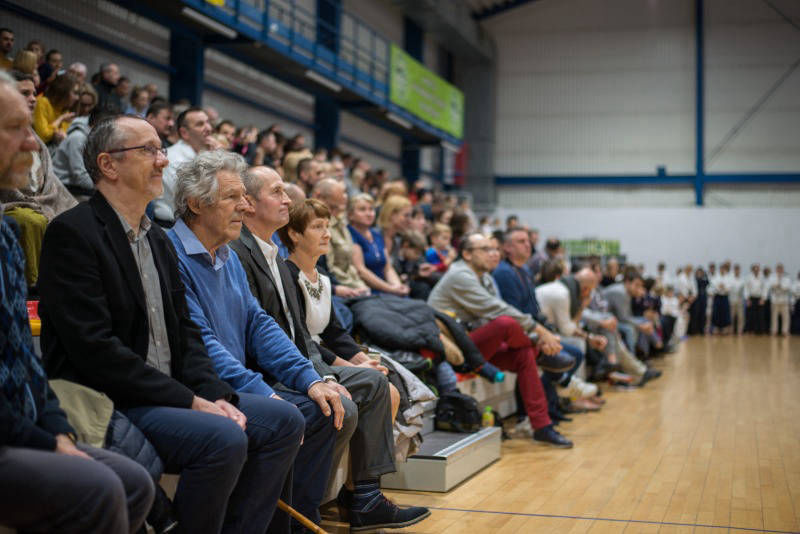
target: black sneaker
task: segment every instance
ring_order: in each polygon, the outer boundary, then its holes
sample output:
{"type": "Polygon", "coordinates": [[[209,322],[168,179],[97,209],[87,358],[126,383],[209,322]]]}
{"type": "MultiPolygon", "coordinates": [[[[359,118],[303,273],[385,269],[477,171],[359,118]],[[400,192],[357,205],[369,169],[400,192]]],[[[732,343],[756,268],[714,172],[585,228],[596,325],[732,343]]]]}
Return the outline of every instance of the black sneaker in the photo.
{"type": "Polygon", "coordinates": [[[662,375],[662,371],[652,368],[648,368],[636,386],[641,387],[651,380],[657,379],[662,375]]]}
{"type": "Polygon", "coordinates": [[[574,367],[575,361],[573,357],[564,352],[560,352],[553,355],[548,355],[541,353],[537,359],[537,365],[544,371],[559,373],[568,371],[574,367]]]}
{"type": "Polygon", "coordinates": [[[560,448],[573,448],[573,443],[559,433],[550,424],[548,426],[535,430],[533,434],[533,440],[539,443],[551,445],[560,448]]]}
{"type": "Polygon", "coordinates": [[[429,516],[430,512],[427,508],[419,507],[400,508],[381,494],[378,503],[366,512],[350,510],[349,514],[350,532],[357,532],[371,530],[403,528],[418,523],[429,516]]]}

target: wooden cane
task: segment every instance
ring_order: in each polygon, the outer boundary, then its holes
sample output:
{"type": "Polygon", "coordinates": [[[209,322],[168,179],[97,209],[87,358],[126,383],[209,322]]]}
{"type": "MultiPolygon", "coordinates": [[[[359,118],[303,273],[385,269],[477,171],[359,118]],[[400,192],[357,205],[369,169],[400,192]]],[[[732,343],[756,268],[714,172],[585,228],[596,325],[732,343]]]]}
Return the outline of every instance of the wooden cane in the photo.
{"type": "Polygon", "coordinates": [[[278,507],[295,519],[305,527],[315,534],[328,534],[327,532],[304,516],[293,508],[285,503],[285,502],[279,499],[278,502],[278,507]]]}

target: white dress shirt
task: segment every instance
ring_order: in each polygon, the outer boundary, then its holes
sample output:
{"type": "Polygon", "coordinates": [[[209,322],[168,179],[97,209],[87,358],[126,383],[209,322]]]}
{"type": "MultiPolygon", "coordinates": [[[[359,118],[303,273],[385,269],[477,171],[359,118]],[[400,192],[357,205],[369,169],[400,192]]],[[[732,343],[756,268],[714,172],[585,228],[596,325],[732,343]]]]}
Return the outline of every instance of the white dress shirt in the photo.
{"type": "Polygon", "coordinates": [[[765,287],[761,276],[756,276],[750,273],[745,283],[745,298],[752,298],[765,299],[766,297],[765,287]]]}
{"type": "Polygon", "coordinates": [[[692,296],[697,296],[698,290],[696,280],[693,276],[687,276],[683,271],[677,278],[676,289],[676,294],[685,298],[692,296]]]}
{"type": "Polygon", "coordinates": [[[278,254],[278,247],[270,241],[265,241],[253,234],[254,238],[266,260],[279,294],[284,313],[286,314],[290,328],[290,338],[294,341],[295,337],[295,333],[292,315],[288,306],[281,277],[276,258],[278,254]]]}

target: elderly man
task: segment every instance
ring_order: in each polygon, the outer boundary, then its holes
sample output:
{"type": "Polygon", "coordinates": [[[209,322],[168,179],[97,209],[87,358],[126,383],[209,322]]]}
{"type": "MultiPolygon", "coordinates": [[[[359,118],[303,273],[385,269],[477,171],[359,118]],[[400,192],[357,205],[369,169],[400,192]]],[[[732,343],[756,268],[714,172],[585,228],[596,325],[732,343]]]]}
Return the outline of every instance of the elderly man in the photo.
{"type": "Polygon", "coordinates": [[[145,206],[161,193],[161,174],[167,163],[157,133],[145,120],[132,117],[113,117],[99,122],[89,135],[83,158],[98,191],[90,200],[56,218],[48,228],[44,242],[40,309],[44,358],[51,375],[77,382],[106,393],[153,444],[169,472],[181,474],[173,507],[182,532],[264,532],[271,519],[286,476],[300,446],[304,420],[294,405],[257,395],[236,392],[216,374],[197,325],[189,317],[175,251],[165,233],[145,216],[145,206]]]}
{"type": "Polygon", "coordinates": [[[153,203],[154,217],[159,224],[168,227],[172,225],[175,219],[174,194],[177,168],[182,164],[191,160],[202,151],[218,148],[218,142],[211,137],[212,127],[206,112],[201,107],[191,107],[180,113],[175,123],[180,140],[167,149],[168,167],[164,170],[163,183],[163,195],[153,203]]]}
{"type": "Polygon", "coordinates": [[[321,378],[310,361],[301,354],[274,319],[263,310],[251,292],[246,274],[237,255],[231,252],[228,243],[240,236],[244,212],[249,209],[241,176],[248,168],[240,155],[223,150],[202,153],[179,168],[175,191],[176,225],[167,233],[174,244],[180,263],[181,277],[187,290],[186,299],[191,318],[199,327],[210,356],[220,376],[241,394],[250,393],[266,399],[273,398],[284,399],[286,405],[299,408],[306,420],[304,442],[294,464],[294,483],[283,496],[301,512],[316,522],[320,521],[318,509],[323,496],[330,469],[335,430],[341,430],[344,411],[338,391],[321,378]],[[279,382],[284,386],[278,393],[271,387],[279,382]]]}
{"type": "MultiPolygon", "coordinates": [[[[36,136],[38,149],[32,153],[34,161],[29,174],[29,179],[22,187],[0,191],[0,200],[4,205],[5,214],[17,221],[21,233],[20,242],[26,257],[26,277],[29,287],[35,286],[39,275],[39,263],[42,241],[47,225],[55,216],[77,204],[75,199],[56,176],[50,154],[44,143],[36,136]]],[[[31,114],[36,103],[36,92],[32,77],[26,74],[15,72],[13,74],[17,81],[17,88],[24,98],[31,114]]]]}
{"type": "Polygon", "coordinates": [[[347,298],[368,295],[370,290],[360,277],[352,259],[353,240],[348,228],[346,213],[348,198],[345,184],[330,178],[326,178],[317,183],[312,192],[312,197],[324,202],[331,212],[330,231],[331,235],[330,250],[326,257],[326,265],[329,272],[338,282],[334,288],[335,295],[342,298],[347,298]]]}
{"type": "MultiPolygon", "coordinates": [[[[381,475],[395,471],[392,417],[400,395],[379,370],[376,362],[363,353],[347,334],[338,335],[336,347],[322,347],[315,342],[308,331],[289,270],[269,237],[289,222],[289,199],[280,176],[270,167],[256,167],[244,175],[247,197],[254,210],[246,215],[241,237],[231,244],[242,262],[252,291],[263,307],[278,323],[306,357],[312,361],[320,374],[328,375],[342,395],[348,419],[357,425],[350,439],[351,479],[354,484],[354,493],[344,492],[341,499],[349,505],[351,530],[356,531],[377,528],[399,528],[416,523],[431,514],[426,508],[399,509],[380,494],[379,481],[381,475]]],[[[337,440],[333,466],[337,465],[348,443],[343,436],[337,440]]]]}
{"type": "Polygon", "coordinates": [[[98,96],[98,100],[97,107],[104,108],[121,113],[123,109],[122,101],[115,90],[120,79],[120,74],[119,67],[114,63],[102,63],[99,70],[100,78],[94,86],[98,96]]]}
{"type": "MultiPolygon", "coordinates": [[[[75,443],[75,432],[60,407],[34,350],[26,307],[26,290],[23,273],[24,260],[11,220],[0,216],[0,264],[3,274],[0,278],[0,376],[0,524],[26,531],[122,533],[137,531],[142,525],[153,499],[153,484],[146,470],[132,461],[110,452],[75,443]]],[[[27,187],[33,152],[40,147],[30,126],[30,113],[13,80],[4,73],[0,75],[0,189],[27,187]]]]}
{"type": "Polygon", "coordinates": [[[536,356],[538,349],[542,354],[539,363],[543,369],[555,372],[564,372],[574,367],[575,360],[561,353],[562,346],[557,338],[532,317],[509,305],[499,297],[489,271],[496,266],[491,260],[491,252],[498,252],[489,239],[478,233],[466,235],[461,244],[461,259],[453,262],[447,272],[433,289],[427,303],[439,311],[454,313],[464,323],[473,326],[470,335],[487,361],[502,369],[517,373],[520,390],[534,434],[535,441],[565,448],[572,447],[572,443],[556,431],[549,416],[546,398],[538,372],[536,356]],[[535,335],[537,340],[534,346],[530,335],[535,335]]]}

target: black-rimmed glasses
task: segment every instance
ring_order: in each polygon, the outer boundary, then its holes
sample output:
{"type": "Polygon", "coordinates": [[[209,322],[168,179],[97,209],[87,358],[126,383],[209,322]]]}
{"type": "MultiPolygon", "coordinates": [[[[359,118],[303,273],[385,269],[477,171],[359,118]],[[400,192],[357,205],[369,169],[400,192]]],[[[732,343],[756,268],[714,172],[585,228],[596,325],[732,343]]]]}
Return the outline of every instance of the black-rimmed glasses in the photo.
{"type": "Polygon", "coordinates": [[[156,147],[151,145],[139,145],[141,146],[128,147],[109,150],[106,152],[110,154],[124,152],[128,151],[141,149],[147,154],[152,157],[156,157],[159,152],[164,156],[167,157],[167,148],[160,147],[156,147]]]}

